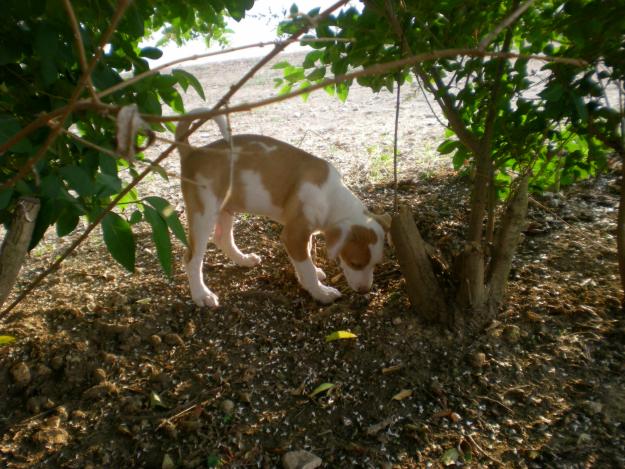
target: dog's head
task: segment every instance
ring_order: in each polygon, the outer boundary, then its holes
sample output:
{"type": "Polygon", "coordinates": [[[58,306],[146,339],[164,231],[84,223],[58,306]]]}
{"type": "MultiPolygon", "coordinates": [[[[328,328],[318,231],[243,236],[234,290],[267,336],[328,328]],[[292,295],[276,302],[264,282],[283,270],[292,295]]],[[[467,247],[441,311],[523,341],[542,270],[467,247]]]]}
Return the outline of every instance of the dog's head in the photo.
{"type": "Polygon", "coordinates": [[[365,293],[370,290],[373,282],[373,272],[376,265],[382,261],[385,235],[390,228],[391,217],[387,214],[379,215],[367,212],[363,222],[358,224],[347,224],[332,228],[326,234],[329,255],[330,259],[338,258],[347,282],[351,289],[360,293],[365,293]]]}

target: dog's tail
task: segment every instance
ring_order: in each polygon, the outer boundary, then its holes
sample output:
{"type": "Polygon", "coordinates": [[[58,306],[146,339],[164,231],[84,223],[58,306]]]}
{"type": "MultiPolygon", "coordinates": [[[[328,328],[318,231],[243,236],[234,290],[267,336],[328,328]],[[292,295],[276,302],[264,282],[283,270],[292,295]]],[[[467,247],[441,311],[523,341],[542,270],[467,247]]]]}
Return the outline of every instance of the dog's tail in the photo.
{"type": "MultiPolygon", "coordinates": [[[[191,149],[188,138],[188,132],[192,122],[191,120],[183,120],[185,121],[180,121],[176,129],[175,136],[175,141],[182,144],[177,146],[181,157],[184,158],[190,153],[191,149]]],[[[217,124],[224,139],[229,142],[231,137],[228,128],[226,117],[223,115],[219,115],[212,118],[217,124]]],[[[203,108],[199,108],[193,110],[188,113],[190,115],[197,114],[210,111],[209,109],[203,108]]]]}

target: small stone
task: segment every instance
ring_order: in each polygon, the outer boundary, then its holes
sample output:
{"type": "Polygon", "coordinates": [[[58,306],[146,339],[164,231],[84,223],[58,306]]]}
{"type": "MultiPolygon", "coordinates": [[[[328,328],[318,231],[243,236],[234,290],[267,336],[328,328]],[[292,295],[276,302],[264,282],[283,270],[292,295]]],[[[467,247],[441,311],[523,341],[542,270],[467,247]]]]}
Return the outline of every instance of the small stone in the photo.
{"type": "Polygon", "coordinates": [[[62,428],[47,427],[41,429],[33,435],[33,440],[46,446],[63,445],[67,444],[69,439],[69,435],[67,431],[62,428]]]}
{"type": "Polygon", "coordinates": [[[42,363],[38,363],[34,368],[33,372],[36,377],[39,378],[45,377],[49,376],[52,372],[51,368],[42,363]]]}
{"type": "Polygon", "coordinates": [[[453,423],[457,423],[461,420],[462,420],[461,416],[457,413],[456,412],[452,412],[450,415],[450,419],[453,423]]]}
{"type": "Polygon", "coordinates": [[[32,414],[37,414],[41,412],[42,403],[45,398],[42,398],[42,396],[33,396],[28,399],[26,405],[27,410],[32,414]]]}
{"type": "Polygon", "coordinates": [[[176,333],[169,333],[164,336],[164,342],[169,345],[172,346],[179,346],[184,345],[184,342],[180,335],[176,333]]]}
{"type": "Polygon", "coordinates": [[[141,338],[138,334],[130,333],[132,334],[125,335],[121,345],[120,344],[120,349],[124,351],[131,351],[137,348],[141,343],[141,338]]]}
{"type": "Polygon", "coordinates": [[[475,352],[475,353],[471,355],[470,360],[471,365],[475,368],[483,368],[486,364],[486,357],[485,353],[481,352],[475,352]]]}
{"type": "Polygon", "coordinates": [[[154,334],[150,336],[148,340],[151,345],[156,348],[162,344],[162,340],[160,336],[156,334],[154,334]]]}
{"type": "Polygon", "coordinates": [[[65,360],[62,356],[58,355],[55,355],[50,362],[50,366],[53,370],[58,371],[65,365],[65,360]]]}
{"type": "Polygon", "coordinates": [[[314,469],[321,466],[322,462],[321,458],[307,451],[301,450],[299,451],[292,451],[284,454],[282,458],[282,462],[284,469],[314,469]]]}
{"type": "Polygon", "coordinates": [[[108,395],[113,395],[118,394],[119,390],[115,384],[110,382],[104,381],[84,391],[83,398],[97,400],[102,398],[108,395]]]}
{"type": "Polygon", "coordinates": [[[229,415],[233,413],[235,405],[233,401],[227,399],[223,401],[222,400],[220,407],[224,414],[229,415]]]}
{"type": "Polygon", "coordinates": [[[168,435],[171,439],[176,439],[178,435],[178,431],[176,426],[173,422],[169,421],[166,421],[162,422],[161,427],[164,433],[168,435]]]}
{"type": "Polygon", "coordinates": [[[32,378],[30,369],[25,362],[19,362],[13,366],[10,371],[12,377],[15,383],[20,386],[25,386],[29,384],[32,378]]]}
{"type": "Polygon", "coordinates": [[[250,392],[244,391],[239,394],[239,399],[241,402],[248,403],[248,404],[251,403],[252,397],[252,393],[250,392]]]}
{"type": "Polygon", "coordinates": [[[403,323],[401,317],[396,317],[392,319],[392,324],[396,326],[397,326],[403,323]]]}
{"type": "Polygon", "coordinates": [[[603,404],[599,402],[593,401],[586,401],[585,405],[591,415],[595,415],[601,413],[603,410],[603,404]]]}
{"type": "Polygon", "coordinates": [[[186,323],[186,324],[184,328],[183,335],[186,337],[192,337],[196,332],[196,327],[195,322],[191,320],[186,323]]]}
{"type": "Polygon", "coordinates": [[[503,330],[503,336],[508,343],[513,344],[517,343],[521,336],[521,331],[519,327],[515,325],[506,325],[503,330]]]}
{"type": "Polygon", "coordinates": [[[76,421],[83,420],[87,418],[87,414],[83,411],[78,409],[79,410],[75,410],[70,414],[71,420],[76,421]]]}
{"type": "Polygon", "coordinates": [[[97,368],[93,370],[92,374],[93,378],[96,383],[101,383],[105,381],[106,381],[107,376],[106,375],[106,371],[101,368],[97,368]]]}
{"type": "Polygon", "coordinates": [[[118,362],[118,357],[114,354],[110,353],[104,353],[102,358],[104,363],[107,365],[114,365],[118,362]]]}
{"type": "Polygon", "coordinates": [[[68,417],[68,412],[66,407],[64,406],[60,406],[56,408],[56,415],[63,420],[66,420],[68,417]]]}

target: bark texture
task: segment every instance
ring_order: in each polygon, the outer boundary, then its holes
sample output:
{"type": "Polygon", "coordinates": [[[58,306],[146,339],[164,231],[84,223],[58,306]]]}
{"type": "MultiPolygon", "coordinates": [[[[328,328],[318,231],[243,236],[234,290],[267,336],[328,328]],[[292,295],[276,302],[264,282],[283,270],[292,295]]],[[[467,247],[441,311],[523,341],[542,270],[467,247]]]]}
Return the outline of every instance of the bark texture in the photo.
{"type": "Polygon", "coordinates": [[[521,232],[525,226],[527,213],[529,173],[522,177],[516,191],[509,201],[499,229],[495,243],[487,287],[488,293],[489,309],[495,313],[501,304],[510,272],[513,257],[521,238],[521,232]]]}
{"type": "Polygon", "coordinates": [[[40,207],[40,203],[38,199],[30,197],[21,197],[17,203],[14,217],[10,227],[6,234],[0,249],[0,307],[4,303],[14,285],[25,258],[31,239],[32,234],[40,207]]]}
{"type": "Polygon", "coordinates": [[[401,270],[406,280],[407,291],[411,304],[419,316],[429,323],[440,323],[450,326],[451,316],[442,291],[432,269],[432,266],[426,252],[425,244],[414,221],[410,208],[401,205],[398,215],[394,216],[391,225],[391,235],[401,270]]]}

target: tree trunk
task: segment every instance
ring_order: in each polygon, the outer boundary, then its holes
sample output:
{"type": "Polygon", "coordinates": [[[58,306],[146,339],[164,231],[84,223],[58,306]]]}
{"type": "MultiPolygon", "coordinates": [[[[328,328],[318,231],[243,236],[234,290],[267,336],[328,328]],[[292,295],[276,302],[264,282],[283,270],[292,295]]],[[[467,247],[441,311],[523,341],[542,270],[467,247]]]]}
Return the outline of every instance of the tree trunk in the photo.
{"type": "MultiPolygon", "coordinates": [[[[510,270],[513,257],[521,238],[521,234],[526,222],[528,199],[528,186],[530,177],[528,173],[522,177],[516,192],[511,196],[500,226],[495,243],[492,260],[489,271],[487,288],[488,294],[488,311],[495,315],[502,301],[510,270]]],[[[488,320],[493,318],[484,318],[488,320]]]]}
{"type": "Polygon", "coordinates": [[[453,321],[442,291],[435,276],[429,259],[426,253],[425,244],[414,221],[411,211],[408,207],[402,206],[399,210],[399,214],[394,216],[391,225],[391,234],[399,262],[401,270],[406,280],[407,291],[411,304],[419,316],[429,323],[439,323],[450,327],[453,321]]]}
{"type": "MultiPolygon", "coordinates": [[[[620,198],[617,221],[617,253],[622,292],[625,293],[625,153],[621,159],[622,168],[621,173],[621,179],[620,198]]],[[[622,304],[625,308],[625,296],[622,301],[622,304]]]]}
{"type": "Polygon", "coordinates": [[[0,306],[4,304],[14,285],[25,258],[30,242],[35,223],[40,207],[40,203],[38,199],[31,197],[22,197],[17,201],[14,217],[0,249],[0,306]]]}

